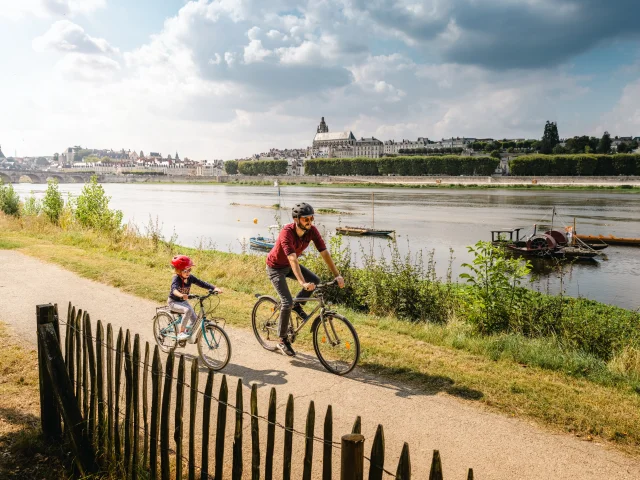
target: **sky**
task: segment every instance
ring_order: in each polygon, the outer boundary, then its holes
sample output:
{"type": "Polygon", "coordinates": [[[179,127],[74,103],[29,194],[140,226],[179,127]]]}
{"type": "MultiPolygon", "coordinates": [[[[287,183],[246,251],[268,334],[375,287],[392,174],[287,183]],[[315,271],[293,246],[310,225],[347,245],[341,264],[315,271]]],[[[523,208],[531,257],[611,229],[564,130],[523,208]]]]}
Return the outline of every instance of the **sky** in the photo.
{"type": "Polygon", "coordinates": [[[561,138],[582,135],[640,136],[640,2],[636,0],[255,0],[135,0],[0,0],[0,145],[6,156],[52,155],[70,146],[152,151],[200,160],[242,158],[274,148],[304,148],[310,145],[322,115],[332,131],[351,130],[357,138],[373,136],[381,140],[452,137],[541,138],[546,120],[557,121],[561,138]]]}

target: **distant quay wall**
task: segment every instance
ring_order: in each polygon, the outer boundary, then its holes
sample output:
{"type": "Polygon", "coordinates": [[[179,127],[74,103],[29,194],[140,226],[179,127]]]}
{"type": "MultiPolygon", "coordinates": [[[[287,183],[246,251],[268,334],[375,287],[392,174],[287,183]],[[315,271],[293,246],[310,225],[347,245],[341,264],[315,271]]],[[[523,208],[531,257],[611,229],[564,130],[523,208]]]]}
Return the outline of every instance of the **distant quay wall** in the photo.
{"type": "Polygon", "coordinates": [[[282,183],[291,184],[366,184],[370,183],[392,185],[460,185],[525,186],[529,185],[550,186],[617,186],[628,185],[640,187],[640,176],[597,177],[565,176],[533,177],[505,176],[379,176],[256,176],[235,175],[215,176],[133,175],[116,175],[102,174],[99,180],[104,183],[235,183],[267,182],[272,183],[276,180],[282,183]]]}

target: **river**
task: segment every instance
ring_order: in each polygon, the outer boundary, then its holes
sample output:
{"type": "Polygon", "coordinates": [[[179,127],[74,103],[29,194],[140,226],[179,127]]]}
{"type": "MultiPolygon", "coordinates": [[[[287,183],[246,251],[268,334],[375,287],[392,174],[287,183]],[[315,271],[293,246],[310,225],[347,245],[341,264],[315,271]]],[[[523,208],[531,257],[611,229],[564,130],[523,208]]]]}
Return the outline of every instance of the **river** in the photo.
{"type": "MultiPolygon", "coordinates": [[[[612,234],[616,236],[640,237],[640,195],[599,191],[420,189],[389,188],[385,189],[287,186],[280,189],[281,204],[290,207],[301,200],[320,208],[330,208],[350,213],[350,215],[316,215],[316,224],[325,233],[334,232],[337,225],[371,225],[373,219],[377,228],[397,230],[397,246],[403,254],[434,251],[438,276],[445,276],[449,264],[450,248],[454,250],[453,277],[466,270],[460,265],[473,259],[465,248],[479,240],[490,240],[490,229],[524,227],[523,233],[531,233],[534,224],[549,224],[553,205],[561,217],[555,219],[555,226],[577,223],[577,232],[587,234],[612,234]]],[[[269,206],[278,203],[278,189],[270,186],[187,185],[164,184],[104,184],[104,189],[111,198],[111,207],[123,210],[125,221],[135,222],[143,230],[150,220],[158,221],[167,239],[175,233],[179,244],[194,246],[200,245],[226,251],[240,252],[247,249],[249,236],[268,233],[266,227],[274,223],[276,211],[251,205],[269,206]]],[[[562,284],[566,294],[585,297],[631,309],[640,308],[640,247],[609,247],[597,261],[577,263],[566,267],[562,283],[558,274],[538,268],[540,275],[534,287],[557,294],[562,284]]],[[[388,256],[387,240],[346,237],[357,257],[362,250],[388,256]]],[[[46,185],[19,184],[13,186],[23,199],[33,191],[36,197],[42,198],[46,185]]],[[[62,184],[59,191],[77,196],[83,185],[62,184]]],[[[288,211],[282,213],[282,221],[289,222],[290,218],[288,211]]]]}

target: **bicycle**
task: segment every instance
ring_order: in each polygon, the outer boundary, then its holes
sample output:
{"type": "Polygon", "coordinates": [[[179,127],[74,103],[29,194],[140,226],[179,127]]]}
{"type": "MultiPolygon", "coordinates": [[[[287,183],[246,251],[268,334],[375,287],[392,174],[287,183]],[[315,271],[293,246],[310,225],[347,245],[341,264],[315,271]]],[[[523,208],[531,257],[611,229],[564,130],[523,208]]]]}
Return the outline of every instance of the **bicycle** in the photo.
{"type": "Polygon", "coordinates": [[[231,345],[227,334],[219,323],[225,320],[221,318],[215,317],[208,318],[218,307],[220,300],[212,307],[210,302],[206,308],[204,302],[212,296],[217,296],[217,292],[212,291],[203,296],[191,294],[187,298],[199,300],[195,307],[199,306],[197,319],[190,331],[190,338],[183,340],[177,340],[178,331],[182,321],[182,315],[177,312],[171,311],[171,307],[167,305],[156,308],[156,314],[153,319],[154,337],[159,348],[166,353],[172,352],[178,347],[185,347],[187,343],[197,343],[198,354],[203,363],[210,369],[216,371],[220,370],[228,364],[231,356],[231,345]]]}
{"type": "MultiPolygon", "coordinates": [[[[359,360],[360,352],[360,342],[356,331],[347,318],[326,307],[331,305],[324,300],[324,293],[327,288],[338,283],[334,280],[323,284],[317,284],[312,296],[308,298],[293,298],[294,304],[298,303],[315,302],[319,303],[304,320],[297,314],[291,317],[288,334],[289,340],[292,344],[303,327],[317,314],[313,321],[311,328],[314,350],[321,364],[330,372],[339,375],[345,375],[353,370],[359,360]]],[[[279,342],[278,325],[281,303],[272,296],[264,295],[256,295],[257,299],[252,312],[252,324],[255,336],[263,348],[270,351],[275,351],[279,342]]]]}

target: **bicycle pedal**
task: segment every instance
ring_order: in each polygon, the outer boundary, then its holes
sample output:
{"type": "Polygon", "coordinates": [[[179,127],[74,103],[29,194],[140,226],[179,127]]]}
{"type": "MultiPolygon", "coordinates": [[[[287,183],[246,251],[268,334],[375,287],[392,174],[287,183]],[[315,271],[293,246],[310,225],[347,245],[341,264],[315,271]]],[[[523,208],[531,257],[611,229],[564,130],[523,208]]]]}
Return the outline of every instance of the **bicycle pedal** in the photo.
{"type": "Polygon", "coordinates": [[[179,347],[184,347],[186,346],[186,342],[188,341],[185,340],[181,340],[177,342],[177,343],[179,347]]]}

